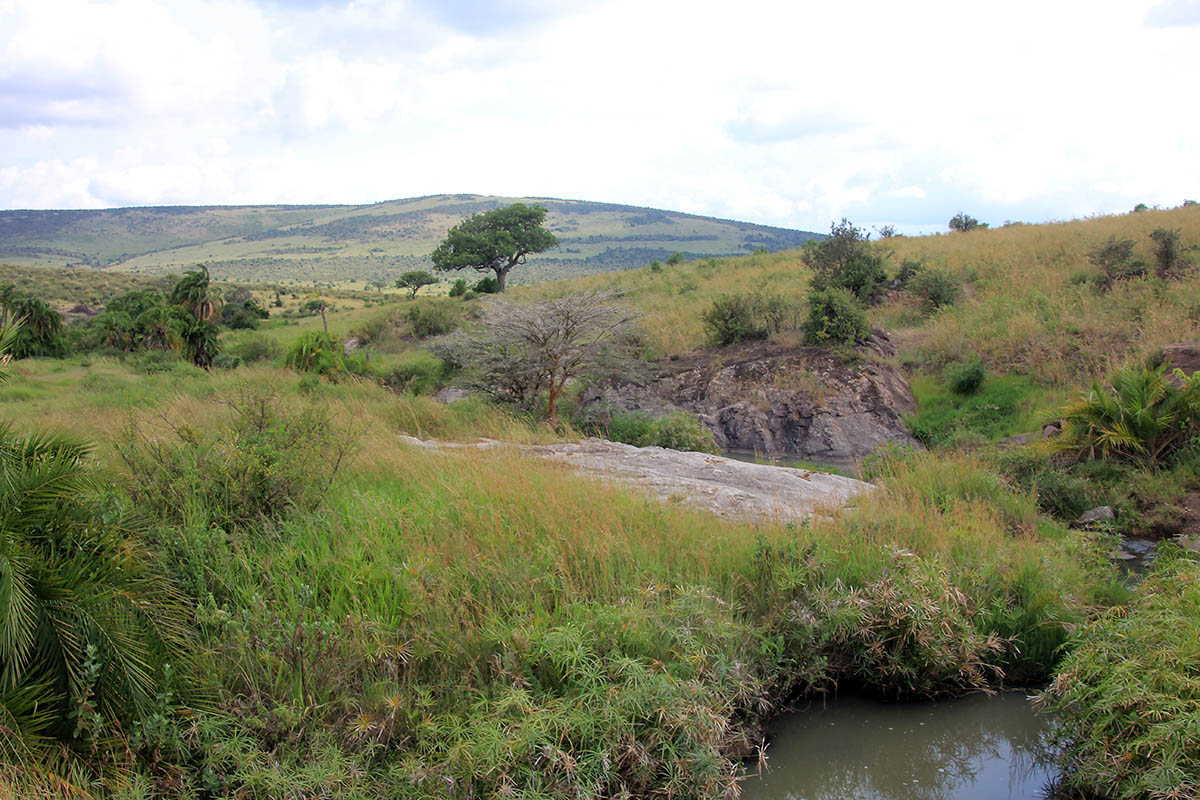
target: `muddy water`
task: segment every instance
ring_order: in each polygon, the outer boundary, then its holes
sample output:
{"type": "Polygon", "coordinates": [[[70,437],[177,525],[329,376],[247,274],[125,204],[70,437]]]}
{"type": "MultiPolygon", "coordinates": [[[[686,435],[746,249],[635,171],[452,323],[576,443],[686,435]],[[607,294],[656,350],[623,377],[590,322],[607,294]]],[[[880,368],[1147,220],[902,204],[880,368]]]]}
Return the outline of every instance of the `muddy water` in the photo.
{"type": "Polygon", "coordinates": [[[753,451],[733,450],[722,450],[721,455],[728,458],[744,462],[807,469],[818,471],[827,471],[853,477],[858,475],[858,463],[854,461],[840,461],[816,459],[805,459],[793,456],[778,454],[771,455],[753,451]]]}
{"type": "Polygon", "coordinates": [[[935,703],[881,703],[864,698],[842,697],[783,717],[771,728],[767,769],[761,776],[748,777],[742,784],[742,800],[1020,800],[1048,797],[1044,789],[1053,773],[1033,758],[1040,738],[1046,733],[1047,719],[1035,713],[1024,693],[1005,693],[992,696],[976,695],[935,703]]]}

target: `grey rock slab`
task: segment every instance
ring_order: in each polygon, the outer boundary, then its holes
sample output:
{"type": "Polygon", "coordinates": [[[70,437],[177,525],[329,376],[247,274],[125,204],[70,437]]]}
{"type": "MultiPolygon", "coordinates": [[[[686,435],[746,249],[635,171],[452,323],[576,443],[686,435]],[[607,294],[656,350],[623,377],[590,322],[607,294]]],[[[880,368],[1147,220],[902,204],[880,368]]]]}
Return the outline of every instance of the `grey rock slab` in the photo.
{"type": "Polygon", "coordinates": [[[1076,524],[1081,525],[1086,525],[1093,524],[1098,522],[1115,520],[1116,516],[1115,510],[1110,506],[1101,506],[1086,511],[1076,520],[1076,524]]]}
{"type": "Polygon", "coordinates": [[[680,503],[730,518],[781,521],[801,521],[815,515],[827,516],[853,503],[856,498],[875,489],[872,484],[839,475],[810,470],[750,463],[704,453],[678,451],[656,447],[640,447],[593,438],[579,442],[547,445],[516,445],[487,440],[469,444],[432,442],[405,436],[401,440],[426,449],[446,449],[512,447],[524,454],[565,463],[586,474],[645,491],[666,503],[680,503]]]}

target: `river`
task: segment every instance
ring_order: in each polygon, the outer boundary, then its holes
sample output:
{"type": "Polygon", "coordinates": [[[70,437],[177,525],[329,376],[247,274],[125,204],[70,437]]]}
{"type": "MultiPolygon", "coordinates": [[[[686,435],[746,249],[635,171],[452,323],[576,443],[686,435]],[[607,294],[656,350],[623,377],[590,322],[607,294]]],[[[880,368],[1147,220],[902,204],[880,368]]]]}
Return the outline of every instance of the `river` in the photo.
{"type": "Polygon", "coordinates": [[[1045,788],[1055,773],[1034,759],[1040,742],[1047,732],[1048,720],[1036,712],[1024,693],[1006,692],[990,696],[979,694],[937,702],[884,703],[861,697],[846,696],[824,702],[816,699],[809,708],[782,716],[770,728],[767,769],[759,776],[747,777],[742,784],[743,800],[1023,800],[1048,797],[1045,788]]]}

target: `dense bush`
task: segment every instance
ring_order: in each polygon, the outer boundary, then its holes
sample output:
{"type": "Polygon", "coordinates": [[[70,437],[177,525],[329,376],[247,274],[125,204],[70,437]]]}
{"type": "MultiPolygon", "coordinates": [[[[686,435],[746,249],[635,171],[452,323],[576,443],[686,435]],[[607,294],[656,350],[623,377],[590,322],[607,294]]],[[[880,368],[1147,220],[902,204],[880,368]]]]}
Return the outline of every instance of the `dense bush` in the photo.
{"type": "Polygon", "coordinates": [[[1191,269],[1192,265],[1185,255],[1181,231],[1177,229],[1158,228],[1150,234],[1153,244],[1153,253],[1155,261],[1155,270],[1158,277],[1167,279],[1178,278],[1191,269]]]}
{"type": "Polygon", "coordinates": [[[1039,698],[1055,715],[1058,756],[1065,785],[1082,791],[1123,800],[1200,797],[1200,683],[1197,672],[1200,631],[1200,561],[1179,549],[1158,554],[1152,574],[1141,583],[1131,604],[1115,608],[1081,630],[1051,686],[1039,698]]]}
{"type": "Polygon", "coordinates": [[[711,308],[701,314],[703,325],[710,342],[717,346],[725,346],[741,342],[766,338],[768,334],[767,326],[758,319],[756,304],[753,296],[740,295],[723,295],[716,299],[711,308]]]}
{"type": "Polygon", "coordinates": [[[413,334],[416,338],[421,339],[447,334],[456,329],[460,323],[460,312],[457,304],[443,299],[430,299],[422,301],[414,301],[405,312],[412,327],[413,334]]]}
{"type": "Polygon", "coordinates": [[[401,363],[397,364],[381,377],[382,384],[393,391],[410,393],[416,395],[429,394],[435,392],[444,386],[451,372],[445,363],[433,355],[423,351],[417,351],[406,356],[401,363]]]}
{"type": "Polygon", "coordinates": [[[1110,289],[1116,282],[1144,275],[1148,269],[1144,262],[1133,257],[1135,242],[1131,239],[1111,236],[1104,244],[1095,247],[1088,252],[1088,260],[1101,271],[1098,284],[1101,288],[1110,289]]]}
{"type": "Polygon", "coordinates": [[[229,401],[227,417],[214,425],[196,426],[181,420],[153,432],[131,421],[116,449],[131,475],[131,494],[139,509],[173,524],[198,524],[226,528],[247,526],[282,517],[294,509],[313,509],[318,505],[339,469],[347,448],[345,436],[322,408],[310,404],[301,412],[292,412],[267,395],[247,391],[229,401]]]}
{"type": "Polygon", "coordinates": [[[449,288],[448,296],[453,297],[460,297],[466,294],[469,288],[468,283],[464,278],[457,278],[452,284],[450,290],[449,288]]]}
{"type": "Polygon", "coordinates": [[[920,300],[923,307],[926,311],[935,311],[941,308],[952,305],[958,300],[961,290],[952,277],[943,271],[935,269],[922,269],[913,274],[906,284],[907,291],[920,300]]]}
{"type": "Polygon", "coordinates": [[[471,290],[477,294],[495,294],[499,292],[499,281],[494,277],[488,276],[481,279],[471,286],[471,290]]]}
{"type": "Polygon", "coordinates": [[[282,349],[277,339],[271,336],[256,334],[241,338],[228,347],[229,353],[245,363],[274,360],[280,356],[282,349]]]}
{"type": "Polygon", "coordinates": [[[955,362],[947,365],[944,370],[944,377],[951,391],[958,395],[967,396],[975,394],[981,387],[986,376],[986,369],[978,357],[962,362],[955,362]]]}
{"type": "Polygon", "coordinates": [[[810,240],[805,246],[802,257],[805,263],[814,270],[814,275],[811,286],[814,291],[836,288],[848,290],[864,305],[871,305],[881,298],[886,291],[887,279],[884,255],[871,247],[868,232],[857,228],[844,218],[840,224],[832,224],[830,236],[822,240],[810,240]]]}
{"type": "Polygon", "coordinates": [[[870,335],[870,329],[865,313],[853,294],[844,288],[829,288],[809,294],[809,313],[803,327],[806,344],[817,346],[851,344],[870,335]]]}

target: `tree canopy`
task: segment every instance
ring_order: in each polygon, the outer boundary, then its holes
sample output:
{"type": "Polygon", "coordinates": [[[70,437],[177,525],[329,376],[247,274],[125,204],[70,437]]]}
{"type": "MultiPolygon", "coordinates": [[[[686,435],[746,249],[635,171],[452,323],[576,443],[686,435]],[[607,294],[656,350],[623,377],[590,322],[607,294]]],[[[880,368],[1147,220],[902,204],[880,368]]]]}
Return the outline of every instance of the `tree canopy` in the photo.
{"type": "Polygon", "coordinates": [[[404,288],[410,290],[410,298],[415,298],[419,289],[425,286],[436,284],[438,280],[433,274],[428,271],[420,270],[418,271],[407,271],[401,275],[395,284],[397,288],[404,288]]]}
{"type": "Polygon", "coordinates": [[[557,238],[544,227],[546,208],[517,203],[512,205],[473,215],[452,228],[431,256],[435,269],[441,271],[460,270],[468,267],[481,271],[491,271],[495,273],[499,291],[504,291],[508,273],[514,266],[524,263],[528,254],[542,252],[557,245],[557,238]]]}

